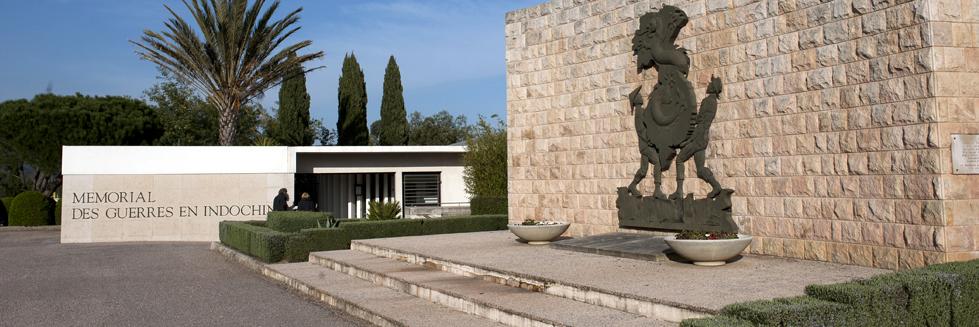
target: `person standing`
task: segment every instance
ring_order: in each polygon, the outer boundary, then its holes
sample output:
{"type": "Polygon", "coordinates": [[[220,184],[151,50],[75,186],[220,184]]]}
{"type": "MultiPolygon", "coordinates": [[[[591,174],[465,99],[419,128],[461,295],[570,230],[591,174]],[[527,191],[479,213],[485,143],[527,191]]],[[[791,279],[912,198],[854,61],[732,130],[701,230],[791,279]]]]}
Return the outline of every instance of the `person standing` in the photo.
{"type": "Polygon", "coordinates": [[[288,202],[289,198],[288,192],[286,188],[281,188],[278,193],[278,195],[274,198],[273,203],[273,211],[285,211],[289,210],[288,202]]]}
{"type": "Polygon", "coordinates": [[[299,211],[317,211],[317,206],[316,202],[312,201],[310,197],[309,193],[303,192],[297,206],[299,211]]]}

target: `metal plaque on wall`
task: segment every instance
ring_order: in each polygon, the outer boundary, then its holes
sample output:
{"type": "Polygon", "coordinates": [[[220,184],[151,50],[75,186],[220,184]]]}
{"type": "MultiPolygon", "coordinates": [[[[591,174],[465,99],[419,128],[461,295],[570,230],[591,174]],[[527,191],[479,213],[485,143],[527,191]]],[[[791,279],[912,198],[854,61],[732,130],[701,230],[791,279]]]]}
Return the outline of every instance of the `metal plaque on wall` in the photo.
{"type": "Polygon", "coordinates": [[[979,134],[953,134],[952,137],[951,149],[953,174],[979,174],[979,134]]]}

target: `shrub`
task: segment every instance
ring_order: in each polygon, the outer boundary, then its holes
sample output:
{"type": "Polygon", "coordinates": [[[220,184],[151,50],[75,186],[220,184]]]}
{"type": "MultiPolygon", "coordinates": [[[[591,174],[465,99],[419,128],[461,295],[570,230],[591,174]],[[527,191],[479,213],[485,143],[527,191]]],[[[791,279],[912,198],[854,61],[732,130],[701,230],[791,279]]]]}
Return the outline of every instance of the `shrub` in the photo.
{"type": "Polygon", "coordinates": [[[285,256],[288,261],[293,262],[306,261],[310,252],[350,249],[350,239],[345,231],[338,228],[314,228],[312,229],[305,229],[296,234],[293,234],[287,242],[285,256]]]}
{"type": "Polygon", "coordinates": [[[54,213],[54,225],[61,225],[62,211],[62,201],[60,198],[56,203],[54,213]]]}
{"type": "Polygon", "coordinates": [[[347,232],[351,240],[407,236],[422,235],[422,226],[423,220],[419,219],[398,219],[396,220],[353,221],[341,223],[340,228],[347,232]]]}
{"type": "Polygon", "coordinates": [[[769,326],[835,326],[852,325],[847,321],[849,306],[842,304],[803,296],[803,297],[775,299],[732,304],[722,309],[722,314],[741,319],[756,324],[769,326]]]}
{"type": "Polygon", "coordinates": [[[250,246],[251,254],[261,260],[268,263],[273,263],[281,261],[285,258],[285,253],[287,240],[290,238],[291,234],[277,231],[262,227],[253,226],[250,246]]]}
{"type": "Polygon", "coordinates": [[[459,217],[441,218],[422,219],[422,233],[425,235],[455,233],[500,230],[506,229],[507,219],[507,215],[484,215],[480,216],[459,217]]]}
{"type": "Polygon", "coordinates": [[[367,217],[368,220],[384,220],[399,219],[401,212],[401,207],[399,201],[385,202],[369,201],[369,209],[367,217]]]}
{"type": "MultiPolygon", "coordinates": [[[[475,126],[473,135],[466,140],[468,151],[463,155],[464,171],[464,181],[467,193],[476,196],[504,197],[507,193],[507,143],[506,126],[504,121],[494,116],[491,122],[481,117],[475,126]]],[[[491,212],[474,211],[473,214],[488,213],[506,213],[498,209],[491,212]]]]}
{"type": "Polygon", "coordinates": [[[303,229],[311,228],[324,227],[328,225],[329,215],[323,212],[295,211],[273,211],[268,213],[267,218],[267,227],[276,231],[292,233],[297,232],[303,229]]]}
{"type": "Polygon", "coordinates": [[[507,197],[476,196],[475,196],[470,201],[470,210],[472,215],[507,215],[508,203],[507,197]]]}
{"type": "Polygon", "coordinates": [[[952,275],[953,276],[944,275],[951,278],[951,322],[952,326],[979,326],[979,291],[979,260],[971,260],[973,261],[947,263],[930,266],[924,269],[932,271],[940,272],[952,275]]]}
{"type": "Polygon", "coordinates": [[[680,323],[680,327],[751,327],[755,325],[747,321],[727,316],[715,316],[712,317],[688,319],[684,320],[680,323]]]}
{"type": "Polygon", "coordinates": [[[282,261],[285,256],[285,249],[287,241],[291,234],[275,231],[251,222],[227,221],[222,221],[219,225],[219,237],[222,243],[230,247],[268,263],[272,263],[282,261]]]}
{"type": "Polygon", "coordinates": [[[52,217],[52,206],[49,199],[41,193],[31,191],[24,192],[16,196],[12,202],[9,212],[9,224],[12,226],[37,226],[48,225],[52,217]]]}
{"type": "Polygon", "coordinates": [[[950,312],[951,304],[951,277],[944,273],[921,270],[914,270],[877,276],[870,279],[830,285],[810,285],[805,290],[811,297],[847,304],[855,308],[864,324],[881,325],[925,325],[934,324],[946,326],[951,322],[950,312]]]}

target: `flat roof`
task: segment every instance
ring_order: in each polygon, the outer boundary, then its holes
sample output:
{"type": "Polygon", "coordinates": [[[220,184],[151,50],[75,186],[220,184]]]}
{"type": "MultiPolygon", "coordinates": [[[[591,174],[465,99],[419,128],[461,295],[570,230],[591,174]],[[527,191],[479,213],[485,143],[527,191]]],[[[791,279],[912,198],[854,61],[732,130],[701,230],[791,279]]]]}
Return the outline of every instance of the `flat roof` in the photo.
{"type": "Polygon", "coordinates": [[[290,151],[298,154],[301,153],[466,153],[466,146],[462,145],[443,145],[441,146],[316,146],[288,147],[290,151]]]}

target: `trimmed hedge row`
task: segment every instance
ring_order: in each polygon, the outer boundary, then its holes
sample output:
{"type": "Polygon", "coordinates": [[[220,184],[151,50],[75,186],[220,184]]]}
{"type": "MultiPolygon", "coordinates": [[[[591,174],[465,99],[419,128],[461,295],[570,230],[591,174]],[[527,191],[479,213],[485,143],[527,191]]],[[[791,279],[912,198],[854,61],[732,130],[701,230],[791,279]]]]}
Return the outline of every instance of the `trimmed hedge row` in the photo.
{"type": "Polygon", "coordinates": [[[267,217],[268,227],[274,230],[282,232],[293,233],[298,232],[303,229],[314,228],[326,226],[330,217],[328,213],[322,212],[296,211],[273,211],[268,213],[267,217]]]}
{"type": "Polygon", "coordinates": [[[708,318],[683,320],[681,326],[689,327],[770,325],[775,326],[979,326],[979,260],[934,265],[924,268],[881,275],[866,279],[843,283],[824,285],[810,285],[805,289],[808,296],[732,304],[722,309],[722,315],[708,318]]]}
{"type": "Polygon", "coordinates": [[[351,240],[405,236],[500,230],[506,228],[507,215],[486,215],[428,219],[405,219],[372,221],[362,220],[344,222],[337,228],[309,228],[290,233],[273,230],[262,221],[224,221],[220,223],[219,236],[222,243],[241,252],[251,255],[265,262],[278,262],[284,260],[294,262],[307,260],[309,252],[349,249],[351,240]]]}
{"type": "Polygon", "coordinates": [[[222,243],[237,250],[255,257],[265,262],[280,262],[285,256],[286,244],[291,234],[272,230],[261,224],[254,222],[246,222],[222,221],[219,225],[219,237],[222,243]]]}

